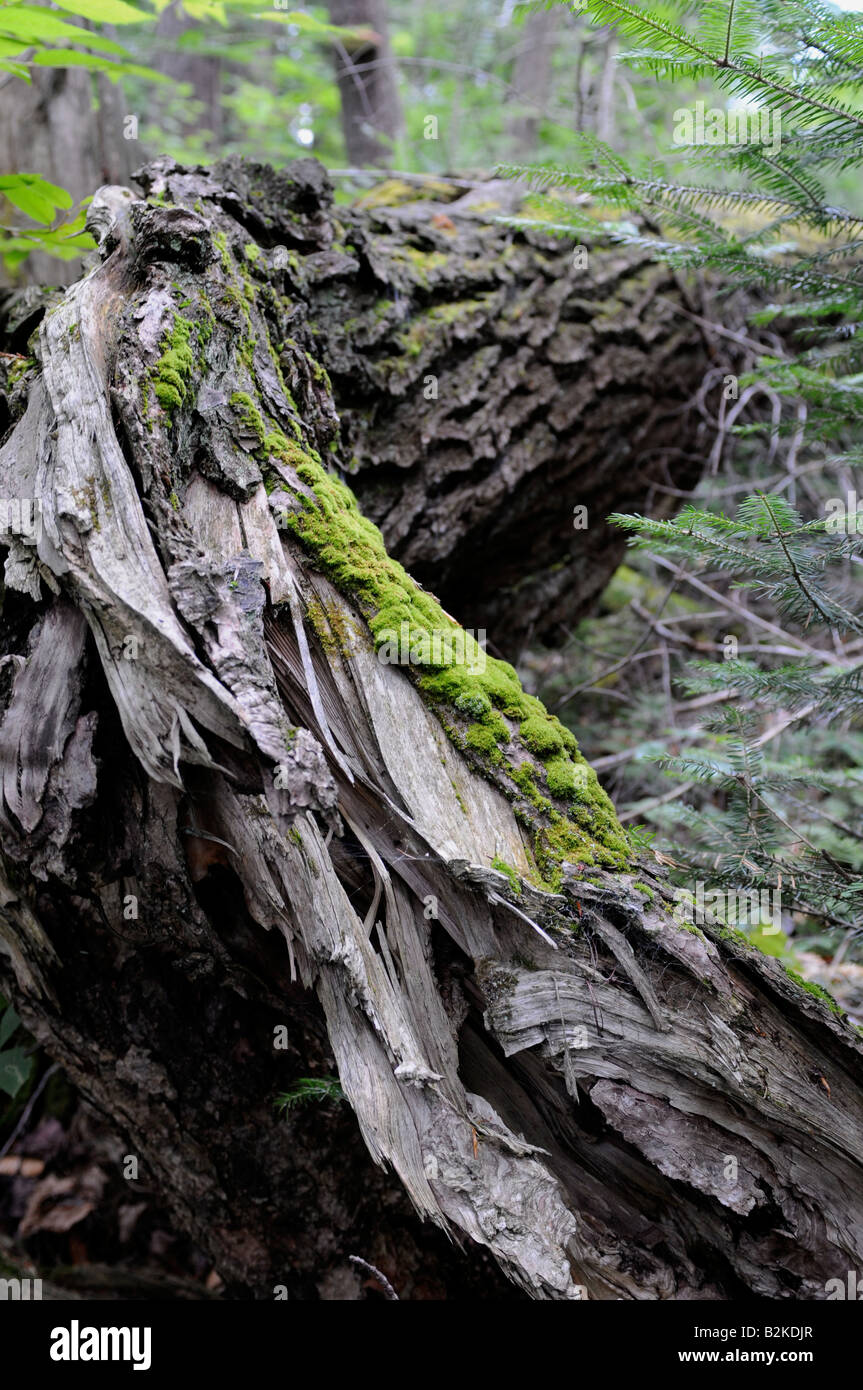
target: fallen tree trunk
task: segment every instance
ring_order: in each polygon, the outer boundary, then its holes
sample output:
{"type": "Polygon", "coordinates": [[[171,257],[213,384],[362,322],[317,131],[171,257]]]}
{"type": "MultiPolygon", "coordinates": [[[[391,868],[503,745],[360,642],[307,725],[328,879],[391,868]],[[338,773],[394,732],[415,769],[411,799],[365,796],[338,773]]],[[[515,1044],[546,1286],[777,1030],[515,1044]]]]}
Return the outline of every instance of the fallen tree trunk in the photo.
{"type": "MultiPolygon", "coordinates": [[[[222,165],[226,206],[269,255],[267,265],[285,270],[270,311],[276,341],[302,328],[317,358],[326,364],[339,419],[339,455],[365,513],[381,527],[388,549],[465,624],[492,632],[497,650],[515,657],[529,636],[558,640],[601,592],[623,554],[624,538],[604,520],[614,509],[666,514],[677,489],[693,486],[703,466],[706,419],[697,405],[706,367],[717,351],[689,319],[684,288],[644,253],[617,249],[600,240],[575,256],[570,244],[529,232],[517,234],[494,219],[515,209],[522,195],[511,184],[486,183],[465,194],[445,183],[431,183],[440,201],[416,200],[416,190],[391,179],[354,209],[331,206],[331,191],[320,164],[300,159],[289,181],[270,182],[254,165],[222,165]]],[[[4,344],[23,352],[31,321],[24,315],[24,326],[4,344]]],[[[159,178],[155,164],[144,181],[159,178]]]]}
{"type": "Polygon", "coordinates": [[[315,1297],[353,1253],[375,1261],[409,1297],[429,1278],[448,1296],[477,1297],[491,1258],[532,1298],[816,1298],[862,1256],[860,1038],[828,1004],[711,917],[694,930],[676,920],[671,891],[625,836],[572,735],[392,560],[345,485],[347,439],[366,438],[356,421],[339,421],[328,369],[344,372],[335,337],[340,277],[369,276],[380,245],[353,223],[342,247],[319,248],[332,222],[319,174],[305,162],[288,177],[225,165],[211,175],[162,164],[147,171],[148,200],[104,188],[90,213],[104,259],[44,315],[37,356],[9,398],[14,426],[0,454],[2,496],[36,504],[7,517],[0,752],[3,866],[0,977],[28,1026],[87,1096],[118,1124],[140,1164],[237,1294],[315,1297]],[[349,1172],[357,1138],[345,1110],[277,1119],[273,1095],[334,1065],[369,1155],[393,1172],[424,1221],[467,1238],[461,1286],[455,1256],[419,1235],[383,1177],[349,1172]]]}

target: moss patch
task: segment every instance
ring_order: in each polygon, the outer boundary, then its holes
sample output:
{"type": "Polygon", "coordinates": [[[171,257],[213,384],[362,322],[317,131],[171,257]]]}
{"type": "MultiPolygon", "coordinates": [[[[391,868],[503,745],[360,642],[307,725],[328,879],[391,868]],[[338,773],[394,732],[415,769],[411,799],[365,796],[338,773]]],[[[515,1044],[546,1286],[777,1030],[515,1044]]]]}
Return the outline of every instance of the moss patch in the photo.
{"type": "Polygon", "coordinates": [[[509,881],[514,893],[520,894],[521,890],[521,884],[519,875],[515,868],[496,855],[491,864],[492,868],[504,874],[509,881]]]}
{"type": "Polygon", "coordinates": [[[230,398],[231,405],[236,410],[244,424],[257,435],[259,443],[256,455],[262,462],[275,457],[293,468],[302,478],[304,465],[319,466],[319,455],[314,451],[308,451],[295,440],[289,440],[281,430],[273,424],[268,428],[257,404],[248,393],[234,392],[230,398]]]}
{"type": "Polygon", "coordinates": [[[841,1019],[845,1017],[845,1012],[829,992],[817,983],[807,980],[797,972],[785,965],[784,967],[788,976],[800,987],[826,1005],[834,1015],[841,1019]]]}
{"type": "Polygon", "coordinates": [[[162,353],[151,372],[154,393],[170,422],[174,411],[182,406],[186,398],[195,364],[195,355],[191,346],[191,336],[194,326],[191,322],[175,312],[172,331],[161,342],[162,353]]]}
{"type": "MultiPolygon", "coordinates": [[[[379,655],[396,661],[392,648],[405,652],[422,691],[452,739],[475,755],[481,766],[503,770],[513,778],[512,799],[526,798],[541,814],[544,824],[523,812],[535,838],[534,855],[545,886],[558,885],[562,860],[620,868],[628,862],[629,847],[611,804],[590,767],[579,754],[575,737],[534,697],[523,691],[513,666],[489,656],[388,553],[378,528],[363,516],[349,487],[322,467],[318,456],[291,445],[288,458],[315,498],[302,497],[300,510],[285,517],[285,524],[311,552],[336,587],[362,605],[379,655]],[[566,816],[537,787],[538,768],[504,762],[500,746],[505,743],[547,760],[544,769],[550,795],[567,806],[566,816]],[[465,730],[454,721],[471,716],[465,730]]],[[[263,441],[271,441],[259,411],[249,397],[232,397],[263,441]]]]}

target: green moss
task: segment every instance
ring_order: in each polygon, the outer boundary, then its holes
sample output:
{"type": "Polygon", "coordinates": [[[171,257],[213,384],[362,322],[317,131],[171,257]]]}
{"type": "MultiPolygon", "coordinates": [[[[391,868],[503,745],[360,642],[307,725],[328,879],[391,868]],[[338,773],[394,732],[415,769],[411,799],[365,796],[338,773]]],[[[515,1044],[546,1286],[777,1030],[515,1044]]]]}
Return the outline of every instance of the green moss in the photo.
{"type": "Polygon", "coordinates": [[[750,950],[754,949],[747,935],[739,929],[726,926],[721,926],[715,932],[720,940],[733,941],[744,946],[750,950]]]}
{"type": "Polygon", "coordinates": [[[258,435],[261,443],[266,433],[263,418],[255,402],[248,393],[240,392],[234,392],[230,398],[230,403],[239,414],[243,422],[258,435]]]}
{"type": "Polygon", "coordinates": [[[247,261],[254,263],[259,260],[261,252],[260,247],[254,242],[244,244],[244,255],[247,261]]]}
{"type": "MultiPolygon", "coordinates": [[[[440,335],[439,330],[443,327],[450,326],[460,319],[469,317],[472,313],[485,307],[481,300],[475,299],[436,305],[415,317],[405,331],[399,335],[398,341],[404,353],[409,357],[418,357],[426,345],[437,340],[440,335]]],[[[398,359],[394,360],[393,367],[398,368],[398,359]]]]}
{"type": "Polygon", "coordinates": [[[180,504],[179,499],[175,491],[172,490],[169,496],[169,502],[172,508],[176,511],[180,511],[180,504]]]}
{"type": "Polygon", "coordinates": [[[238,269],[231,254],[225,232],[216,232],[213,237],[213,243],[219,253],[222,267],[228,284],[223,291],[223,304],[230,308],[235,308],[244,318],[249,336],[251,336],[252,323],[249,305],[254,301],[254,288],[244,265],[238,269]]]}
{"type": "MultiPolygon", "coordinates": [[[[579,754],[575,737],[533,697],[524,692],[512,665],[487,656],[473,637],[462,630],[386,551],[379,529],[363,516],[349,488],[297,445],[285,454],[288,443],[281,434],[277,451],[291,463],[314,496],[301,498],[301,510],[286,515],[285,524],[311,552],[336,587],[362,605],[378,652],[392,661],[407,635],[410,661],[420,687],[454,742],[469,749],[487,768],[500,768],[503,761],[499,744],[514,741],[533,754],[542,747],[551,764],[551,793],[570,800],[578,793],[566,816],[536,790],[533,771],[507,765],[512,774],[515,794],[522,792],[548,823],[542,828],[534,824],[536,862],[546,884],[555,882],[562,859],[620,867],[628,862],[629,847],[607,797],[579,754]],[[465,714],[473,719],[464,733],[454,720],[465,714]],[[518,721],[518,735],[505,721],[518,721]],[[445,653],[446,639],[455,645],[445,653]]],[[[231,399],[261,439],[270,441],[257,407],[247,396],[238,394],[231,399]]]]}
{"type": "Polygon", "coordinates": [[[675,918],[675,923],[678,928],[688,933],[704,939],[704,933],[698,926],[693,923],[685,921],[677,921],[675,918]]]}
{"type": "Polygon", "coordinates": [[[304,478],[304,469],[308,467],[319,468],[320,459],[315,450],[308,450],[295,440],[289,440],[281,430],[276,427],[268,429],[260,410],[251,396],[244,392],[233,392],[229,401],[241,418],[244,424],[258,436],[259,444],[256,454],[260,459],[277,458],[296,470],[300,477],[312,482],[318,475],[312,471],[308,479],[304,478]]]}
{"type": "Polygon", "coordinates": [[[418,280],[424,287],[428,285],[430,272],[443,268],[448,262],[449,258],[446,254],[436,251],[425,251],[413,246],[405,245],[400,248],[396,254],[396,259],[402,257],[408,260],[415,272],[418,280]]]}
{"type": "Polygon", "coordinates": [[[355,206],[365,209],[396,207],[403,203],[415,200],[422,196],[424,192],[415,185],[390,177],[360,197],[355,206]]]}
{"type": "Polygon", "coordinates": [[[562,736],[548,718],[533,715],[522,721],[519,730],[522,742],[532,752],[542,759],[565,751],[562,736]]]}
{"type": "Polygon", "coordinates": [[[548,788],[552,795],[562,799],[566,799],[576,796],[581,785],[576,766],[571,760],[565,757],[557,757],[549,760],[546,764],[546,773],[548,788]]]}
{"type": "Polygon", "coordinates": [[[303,353],[304,356],[312,372],[313,379],[320,384],[330,393],[332,392],[332,385],[330,377],[328,373],[321,363],[316,360],[309,353],[303,353]]]}
{"type": "Polygon", "coordinates": [[[454,707],[461,712],[478,719],[492,712],[492,706],[489,698],[482,690],[470,693],[457,695],[453,701],[454,707]]]}
{"type": "Polygon", "coordinates": [[[510,727],[497,712],[493,711],[483,717],[481,723],[491,731],[496,741],[501,744],[507,744],[511,742],[513,736],[510,727]]]}
{"type": "Polygon", "coordinates": [[[607,848],[595,842],[590,834],[555,810],[550,803],[546,802],[550,824],[542,827],[536,832],[534,843],[534,854],[542,879],[542,886],[553,892],[558,891],[562,880],[562,864],[566,862],[583,867],[599,862],[619,866],[621,862],[619,856],[609,855],[607,848]]]}
{"type": "Polygon", "coordinates": [[[474,723],[469,726],[465,735],[466,746],[485,755],[492,765],[497,766],[502,763],[502,755],[493,731],[485,725],[474,723]]]}
{"type": "Polygon", "coordinates": [[[7,383],[10,387],[15,384],[27,371],[31,367],[35,365],[35,359],[31,357],[23,357],[18,360],[12,362],[7,371],[7,383]]]}
{"type": "Polygon", "coordinates": [[[654,891],[647,885],[639,881],[635,881],[632,886],[647,897],[648,901],[652,903],[654,901],[655,895],[654,891]]]}
{"type": "Polygon", "coordinates": [[[536,784],[536,768],[529,762],[525,761],[515,768],[510,764],[511,776],[518,787],[529,800],[540,797],[536,784]]]}
{"type": "Polygon", "coordinates": [[[187,397],[190,381],[195,365],[195,356],[191,347],[191,336],[194,326],[190,321],[175,312],[172,330],[161,343],[162,353],[151,372],[154,394],[165,412],[170,424],[173,411],[180,408],[187,397]]]}
{"type": "Polygon", "coordinates": [[[212,236],[213,244],[219,253],[222,267],[226,275],[229,279],[233,279],[235,275],[233,261],[227,243],[226,233],[222,231],[218,231],[212,236]]]}
{"type": "Polygon", "coordinates": [[[498,856],[495,856],[491,863],[491,867],[506,876],[514,893],[521,894],[521,883],[519,875],[515,868],[498,856]]]}
{"type": "Polygon", "coordinates": [[[338,651],[343,657],[348,657],[358,636],[357,626],[341,607],[324,605],[316,600],[311,600],[307,609],[308,615],[323,646],[329,651],[338,651]]]}
{"type": "Polygon", "coordinates": [[[845,1017],[845,1012],[829,992],[817,983],[807,980],[797,972],[790,968],[783,962],[787,975],[801,988],[824,1003],[834,1015],[841,1019],[845,1017]]]}

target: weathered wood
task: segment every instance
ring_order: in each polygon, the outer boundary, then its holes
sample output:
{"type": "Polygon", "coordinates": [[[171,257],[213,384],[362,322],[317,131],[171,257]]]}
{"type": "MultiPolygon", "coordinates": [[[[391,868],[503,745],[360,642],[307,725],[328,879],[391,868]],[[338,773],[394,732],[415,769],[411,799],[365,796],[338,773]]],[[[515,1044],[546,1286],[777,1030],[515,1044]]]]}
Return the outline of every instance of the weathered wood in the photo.
{"type": "MultiPolygon", "coordinates": [[[[314,1277],[348,1259],[339,1194],[350,1180],[329,1119],[276,1123],[271,1099],[299,1075],[336,1068],[370,1157],[395,1173],[416,1210],[433,1226],[467,1235],[466,1263],[484,1247],[525,1293],[543,1299],[815,1297],[863,1255],[861,1043],[857,1033],[769,959],[709,918],[694,932],[676,921],[663,879],[633,852],[571,737],[520,690],[511,669],[466,647],[461,665],[414,654],[404,667],[385,663],[384,619],[455,638],[454,623],[386,554],[339,478],[351,464],[329,377],[339,296],[326,309],[318,287],[333,275],[363,279],[383,250],[363,228],[343,226],[344,249],[321,247],[334,229],[318,173],[305,162],[286,177],[225,165],[210,173],[161,164],[146,173],[149,201],[102,189],[92,208],[104,258],[42,321],[37,364],[24,374],[0,461],[2,494],[40,502],[41,534],[10,533],[3,621],[5,703],[0,732],[3,891],[0,912],[0,981],[37,1037],[127,1136],[176,1214],[233,1287],[267,1298],[277,1282],[314,1297],[314,1277]],[[278,1023],[291,1029],[291,1072],[271,1043],[278,1023]],[[459,685],[473,660],[482,677],[459,685]]],[[[399,1285],[399,1249],[361,1251],[399,1285]]],[[[363,1196],[361,1228],[373,1230],[378,1178],[363,1196]]],[[[403,1278],[413,1279],[422,1254],[408,1253],[403,1278]]]]}

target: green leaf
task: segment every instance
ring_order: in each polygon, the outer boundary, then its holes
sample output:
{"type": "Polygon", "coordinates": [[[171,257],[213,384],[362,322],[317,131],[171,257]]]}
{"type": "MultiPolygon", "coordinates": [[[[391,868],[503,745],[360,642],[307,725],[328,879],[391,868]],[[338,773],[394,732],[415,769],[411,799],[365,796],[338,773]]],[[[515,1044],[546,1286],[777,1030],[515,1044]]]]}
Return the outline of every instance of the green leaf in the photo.
{"type": "Polygon", "coordinates": [[[6,198],[20,211],[37,222],[50,225],[54,218],[54,207],[51,201],[25,185],[19,185],[8,189],[3,190],[6,198]]]}
{"type": "Polygon", "coordinates": [[[326,36],[353,39],[361,38],[372,33],[371,27],[361,25],[353,28],[328,24],[305,12],[297,11],[284,12],[260,11],[251,16],[254,20],[271,21],[288,25],[302,32],[318,37],[326,36]]]}
{"type": "Polygon", "coordinates": [[[0,1049],[5,1043],[19,1025],[20,1019],[14,1008],[10,1005],[0,1017],[0,1049]]]}
{"type": "Polygon", "coordinates": [[[72,206],[72,198],[68,191],[46,180],[35,174],[25,173],[0,176],[0,192],[8,193],[9,189],[21,185],[26,186],[53,203],[54,207],[67,208],[72,206]]]}
{"type": "MultiPolygon", "coordinates": [[[[31,80],[30,75],[26,67],[11,61],[7,61],[0,57],[0,71],[7,72],[30,84],[31,80]]],[[[3,51],[2,42],[0,39],[0,55],[3,51]]]]}
{"type": "Polygon", "coordinates": [[[118,43],[101,35],[66,22],[46,9],[25,5],[7,6],[0,8],[0,31],[16,37],[26,44],[38,44],[45,40],[67,39],[89,48],[97,48],[122,55],[127,51],[118,43]]]}
{"type": "Polygon", "coordinates": [[[72,199],[68,192],[34,174],[14,174],[0,176],[0,192],[19,210],[36,221],[47,225],[53,222],[57,207],[71,207],[72,199]]]}
{"type": "Polygon", "coordinates": [[[23,54],[27,47],[26,43],[21,40],[14,40],[10,38],[0,37],[0,57],[9,57],[20,54],[23,54]]]}
{"type": "Polygon", "coordinates": [[[32,1068],[33,1060],[23,1048],[12,1048],[0,1053],[0,1088],[7,1093],[13,1099],[28,1079],[32,1068]]]}
{"type": "Polygon", "coordinates": [[[152,23],[156,16],[144,12],[122,0],[55,0],[58,8],[94,22],[115,25],[122,25],[136,23],[152,23]]]}
{"type": "Polygon", "coordinates": [[[144,77],[150,81],[165,84],[171,84],[174,80],[165,74],[135,63],[120,62],[70,49],[39,52],[31,61],[32,65],[51,68],[78,67],[98,71],[104,71],[113,76],[132,75],[144,77]]]}
{"type": "Polygon", "coordinates": [[[183,8],[185,12],[195,19],[201,20],[214,19],[223,26],[227,24],[227,18],[226,7],[222,0],[184,0],[183,8]]]}

